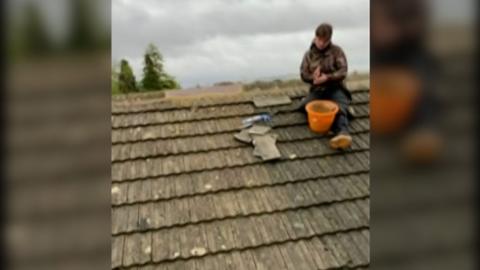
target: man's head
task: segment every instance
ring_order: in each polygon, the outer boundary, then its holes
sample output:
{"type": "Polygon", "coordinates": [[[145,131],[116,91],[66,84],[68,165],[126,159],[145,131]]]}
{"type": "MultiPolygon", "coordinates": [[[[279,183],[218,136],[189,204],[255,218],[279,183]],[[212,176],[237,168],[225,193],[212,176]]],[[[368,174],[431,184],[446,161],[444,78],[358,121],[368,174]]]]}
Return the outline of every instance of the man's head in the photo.
{"type": "Polygon", "coordinates": [[[316,47],[321,50],[328,46],[330,42],[332,35],[332,26],[327,23],[323,23],[317,27],[315,31],[315,37],[314,42],[316,47]]]}

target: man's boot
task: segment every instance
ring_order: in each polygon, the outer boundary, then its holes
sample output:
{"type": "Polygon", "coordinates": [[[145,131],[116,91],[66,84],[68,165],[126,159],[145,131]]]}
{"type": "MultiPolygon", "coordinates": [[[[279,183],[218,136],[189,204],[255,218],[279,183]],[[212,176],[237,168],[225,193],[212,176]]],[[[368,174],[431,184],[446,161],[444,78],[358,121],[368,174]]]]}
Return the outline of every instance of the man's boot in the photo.
{"type": "Polygon", "coordinates": [[[333,137],[330,141],[330,147],[334,149],[345,149],[351,146],[352,142],[352,138],[348,133],[342,132],[344,133],[340,133],[333,137]]]}

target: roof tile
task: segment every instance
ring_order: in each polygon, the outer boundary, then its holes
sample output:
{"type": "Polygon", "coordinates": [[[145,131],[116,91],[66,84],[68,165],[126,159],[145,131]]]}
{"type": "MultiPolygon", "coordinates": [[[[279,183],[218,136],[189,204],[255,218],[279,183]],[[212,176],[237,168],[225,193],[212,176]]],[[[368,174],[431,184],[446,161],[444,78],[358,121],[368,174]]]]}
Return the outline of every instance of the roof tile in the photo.
{"type": "Polygon", "coordinates": [[[356,119],[350,124],[354,140],[353,148],[343,152],[333,151],[328,146],[328,138],[312,132],[307,128],[305,114],[293,111],[307,91],[299,89],[280,92],[293,98],[292,104],[257,109],[251,102],[256,93],[245,93],[232,96],[162,100],[141,99],[137,102],[126,99],[113,102],[112,134],[112,267],[138,269],[282,269],[329,269],[333,267],[369,267],[368,237],[369,215],[369,124],[368,91],[353,92],[356,119]],[[283,157],[281,161],[266,163],[252,155],[253,147],[235,140],[233,135],[240,130],[241,119],[262,112],[273,113],[273,133],[278,134],[277,145],[283,157]]]}

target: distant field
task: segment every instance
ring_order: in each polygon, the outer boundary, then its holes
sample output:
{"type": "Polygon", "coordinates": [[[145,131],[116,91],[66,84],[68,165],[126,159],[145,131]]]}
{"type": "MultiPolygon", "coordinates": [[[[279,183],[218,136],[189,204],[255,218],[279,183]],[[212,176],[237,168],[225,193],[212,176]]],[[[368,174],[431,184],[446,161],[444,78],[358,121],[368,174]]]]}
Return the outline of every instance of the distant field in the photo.
{"type": "MultiPolygon", "coordinates": [[[[243,84],[244,91],[265,90],[277,88],[300,87],[308,87],[308,85],[303,82],[299,79],[292,79],[288,80],[283,80],[261,81],[257,81],[247,84],[243,84]]],[[[363,72],[365,73],[359,73],[355,72],[350,74],[347,79],[347,85],[354,83],[356,84],[360,82],[364,83],[368,83],[369,77],[369,73],[363,72]]]]}
{"type": "MultiPolygon", "coordinates": [[[[306,88],[310,87],[299,79],[282,80],[276,79],[278,80],[262,81],[257,81],[249,83],[225,82],[218,83],[212,86],[201,87],[177,90],[157,91],[127,94],[121,94],[115,93],[113,99],[119,101],[128,98],[143,100],[162,98],[168,97],[169,98],[182,98],[190,96],[232,94],[244,91],[260,91],[293,88],[306,88]]],[[[347,87],[358,88],[369,88],[369,73],[351,73],[347,79],[347,87]]]]}

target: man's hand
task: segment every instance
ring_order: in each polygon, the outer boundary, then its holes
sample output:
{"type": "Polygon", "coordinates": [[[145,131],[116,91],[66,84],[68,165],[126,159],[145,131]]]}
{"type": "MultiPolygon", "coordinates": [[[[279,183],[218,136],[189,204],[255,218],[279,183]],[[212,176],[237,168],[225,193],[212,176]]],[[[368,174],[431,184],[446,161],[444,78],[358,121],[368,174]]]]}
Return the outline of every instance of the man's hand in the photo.
{"type": "Polygon", "coordinates": [[[317,67],[317,70],[316,68],[313,74],[313,76],[314,80],[321,75],[321,72],[320,67],[317,67]]]}
{"type": "Polygon", "coordinates": [[[320,85],[324,83],[328,80],[328,78],[326,74],[321,74],[318,76],[314,76],[314,85],[320,85]]]}

